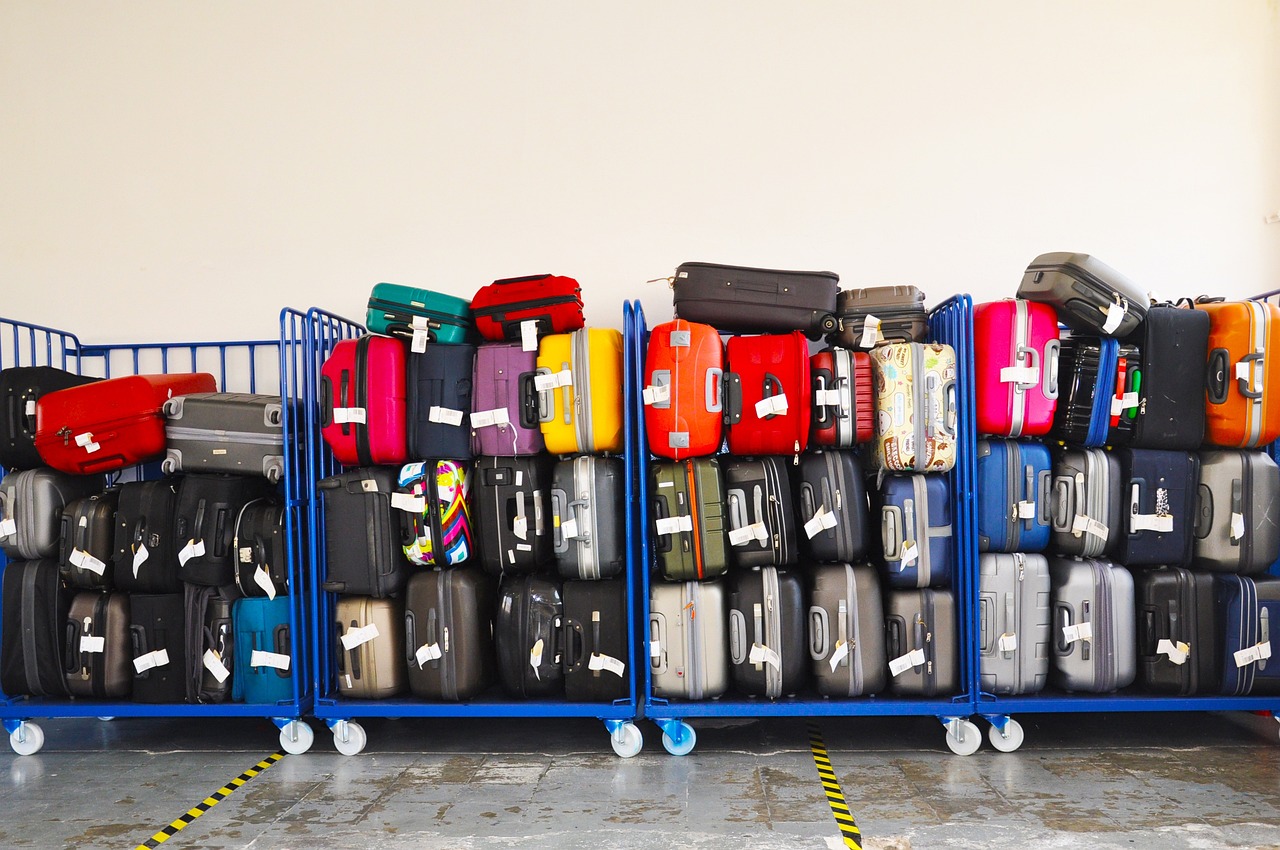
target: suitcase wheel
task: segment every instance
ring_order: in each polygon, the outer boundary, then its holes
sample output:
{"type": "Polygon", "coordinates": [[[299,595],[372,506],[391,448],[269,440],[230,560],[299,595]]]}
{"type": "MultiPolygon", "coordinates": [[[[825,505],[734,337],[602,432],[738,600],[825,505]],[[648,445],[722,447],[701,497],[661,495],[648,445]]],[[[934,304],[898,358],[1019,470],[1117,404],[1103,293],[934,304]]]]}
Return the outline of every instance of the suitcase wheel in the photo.
{"type": "Polygon", "coordinates": [[[1025,733],[1019,722],[1011,718],[1004,717],[1003,729],[997,720],[993,720],[992,724],[988,731],[988,737],[993,747],[1000,752],[1010,753],[1016,751],[1024,741],[1025,733]]]}
{"type": "Polygon", "coordinates": [[[340,720],[332,726],[335,747],[342,755],[353,756],[359,754],[365,747],[367,743],[367,736],[362,726],[356,722],[340,720]]]}
{"type": "Polygon", "coordinates": [[[314,741],[314,732],[308,724],[300,720],[295,719],[281,726],[279,736],[281,748],[287,753],[293,755],[299,755],[307,752],[311,747],[314,741]]]}
{"type": "Polygon", "coordinates": [[[967,719],[955,718],[944,722],[947,728],[946,743],[953,753],[964,756],[971,755],[977,751],[981,743],[981,734],[977,725],[967,719]]]}
{"type": "Polygon", "coordinates": [[[45,739],[43,731],[39,725],[22,720],[10,735],[10,746],[17,755],[34,755],[42,749],[45,739]]]}
{"type": "Polygon", "coordinates": [[[835,332],[839,325],[837,318],[831,314],[824,314],[820,321],[820,328],[823,334],[827,334],[835,332]]]}

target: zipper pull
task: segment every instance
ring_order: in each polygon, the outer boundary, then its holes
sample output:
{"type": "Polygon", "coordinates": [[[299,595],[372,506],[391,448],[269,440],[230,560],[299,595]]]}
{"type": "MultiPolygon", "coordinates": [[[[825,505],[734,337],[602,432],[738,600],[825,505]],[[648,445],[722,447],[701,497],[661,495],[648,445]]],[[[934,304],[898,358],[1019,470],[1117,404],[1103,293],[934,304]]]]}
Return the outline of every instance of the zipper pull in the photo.
{"type": "Polygon", "coordinates": [[[71,430],[68,426],[64,426],[55,433],[63,438],[64,447],[69,446],[71,434],[71,430]]]}
{"type": "Polygon", "coordinates": [[[794,447],[793,465],[798,466],[799,462],[800,444],[799,440],[794,441],[794,447]]]}

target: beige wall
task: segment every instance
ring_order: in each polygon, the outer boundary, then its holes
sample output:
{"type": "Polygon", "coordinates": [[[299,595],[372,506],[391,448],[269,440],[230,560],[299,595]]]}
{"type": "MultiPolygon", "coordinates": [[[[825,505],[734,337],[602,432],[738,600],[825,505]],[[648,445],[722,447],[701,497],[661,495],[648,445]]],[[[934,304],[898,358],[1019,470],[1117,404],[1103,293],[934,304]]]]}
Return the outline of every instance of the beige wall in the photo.
{"type": "Polygon", "coordinates": [[[1086,2],[529,2],[67,2],[7,0],[0,16],[0,314],[70,327],[87,340],[229,338],[272,334],[279,306],[318,304],[358,318],[370,284],[386,279],[467,294],[494,277],[549,271],[581,279],[593,323],[617,324],[621,297],[645,296],[652,318],[670,315],[668,291],[645,282],[690,259],[836,270],[848,286],[913,281],[936,299],[961,288],[985,299],[1011,295],[1022,267],[1039,251],[1093,252],[1164,297],[1205,292],[1241,295],[1280,285],[1280,226],[1262,220],[1280,209],[1280,11],[1275,0],[1090,0],[1086,2]]]}

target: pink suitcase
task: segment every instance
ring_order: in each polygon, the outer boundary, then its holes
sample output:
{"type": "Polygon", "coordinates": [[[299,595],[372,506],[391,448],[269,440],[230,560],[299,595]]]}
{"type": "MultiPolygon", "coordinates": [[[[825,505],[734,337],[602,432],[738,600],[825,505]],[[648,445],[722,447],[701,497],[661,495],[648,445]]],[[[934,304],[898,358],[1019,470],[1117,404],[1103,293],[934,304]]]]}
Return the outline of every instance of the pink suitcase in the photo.
{"type": "Polygon", "coordinates": [[[1057,400],[1059,336],[1056,312],[1049,305],[1017,299],[978,304],[974,309],[975,366],[978,433],[1006,437],[1027,437],[1047,434],[1052,426],[1057,400]]]}
{"type": "Polygon", "coordinates": [[[407,463],[406,414],[406,352],[404,342],[394,338],[367,334],[358,338],[338,342],[321,368],[321,433],[337,461],[347,466],[393,465],[407,463]]]}

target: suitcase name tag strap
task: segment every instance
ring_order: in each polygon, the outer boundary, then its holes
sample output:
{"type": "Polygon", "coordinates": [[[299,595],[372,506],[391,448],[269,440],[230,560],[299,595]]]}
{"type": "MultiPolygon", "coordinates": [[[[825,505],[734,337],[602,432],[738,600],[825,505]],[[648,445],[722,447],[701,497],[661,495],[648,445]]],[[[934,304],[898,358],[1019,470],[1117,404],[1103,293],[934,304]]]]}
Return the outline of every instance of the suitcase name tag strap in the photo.
{"type": "Polygon", "coordinates": [[[1271,646],[1269,640],[1264,640],[1254,645],[1240,650],[1233,653],[1234,662],[1237,668],[1242,668],[1257,662],[1261,668],[1261,663],[1271,657],[1271,646]]]}
{"type": "Polygon", "coordinates": [[[77,548],[72,550],[68,560],[72,566],[95,574],[99,576],[104,576],[106,566],[104,562],[93,556],[81,549],[77,548]]]}
{"type": "Polygon", "coordinates": [[[249,663],[250,667],[257,668],[266,667],[288,672],[291,666],[291,659],[289,655],[254,649],[251,653],[249,663]]]}
{"type": "Polygon", "coordinates": [[[1075,623],[1063,626],[1062,631],[1064,643],[1070,645],[1078,641],[1093,641],[1094,635],[1091,622],[1085,622],[1075,623]]]}
{"type": "Polygon", "coordinates": [[[135,670],[138,674],[144,673],[154,668],[158,667],[167,666],[170,662],[167,650],[162,648],[142,655],[133,659],[135,670]]]}
{"type": "Polygon", "coordinates": [[[917,648],[905,654],[893,659],[889,661],[889,668],[892,676],[896,677],[909,670],[925,665],[926,661],[925,653],[923,648],[917,648]]]}
{"type": "Polygon", "coordinates": [[[844,640],[837,640],[832,653],[829,663],[831,671],[834,673],[839,666],[849,657],[850,651],[850,644],[844,640]]]}
{"type": "Polygon", "coordinates": [[[767,664],[777,670],[781,670],[781,657],[777,651],[757,642],[753,643],[748,655],[748,663],[753,665],[760,666],[767,664]]]}
{"type": "Polygon", "coordinates": [[[202,656],[202,663],[204,667],[215,679],[220,684],[224,683],[230,675],[230,671],[225,665],[220,654],[215,649],[207,649],[202,656]]]}
{"type": "Polygon", "coordinates": [[[185,567],[188,562],[194,558],[201,557],[206,554],[205,543],[203,539],[196,540],[191,538],[178,554],[178,558],[180,565],[185,567]]]}
{"type": "MultiPolygon", "coordinates": [[[[105,637],[88,634],[82,634],[80,638],[79,649],[80,653],[97,654],[105,653],[105,637]]],[[[85,619],[86,624],[85,628],[89,629],[89,618],[85,619]]]]}
{"type": "Polygon", "coordinates": [[[348,628],[341,636],[341,640],[344,650],[351,651],[379,637],[379,631],[375,622],[362,627],[348,628]]]}
{"type": "Polygon", "coordinates": [[[804,524],[804,530],[809,539],[811,539],[826,530],[835,528],[837,524],[837,519],[834,513],[828,512],[825,503],[818,510],[811,519],[804,524]]]}
{"type": "Polygon", "coordinates": [[[1104,307],[1100,306],[1098,308],[1105,318],[1102,328],[1103,333],[1112,334],[1120,325],[1126,316],[1128,308],[1128,301],[1117,293],[1113,302],[1104,307]]]}
{"type": "Polygon", "coordinates": [[[588,661],[588,669],[594,672],[603,671],[611,672],[621,678],[625,675],[626,665],[620,660],[611,656],[593,652],[588,661]]]}
{"type": "Polygon", "coordinates": [[[884,340],[881,328],[881,320],[873,314],[868,313],[864,318],[862,332],[859,344],[859,347],[866,349],[871,349],[884,340]]]}
{"type": "Polygon", "coordinates": [[[1167,639],[1159,639],[1156,651],[1157,655],[1165,655],[1173,664],[1181,666],[1188,660],[1190,649],[1189,644],[1180,641],[1176,643],[1167,639]]]}

